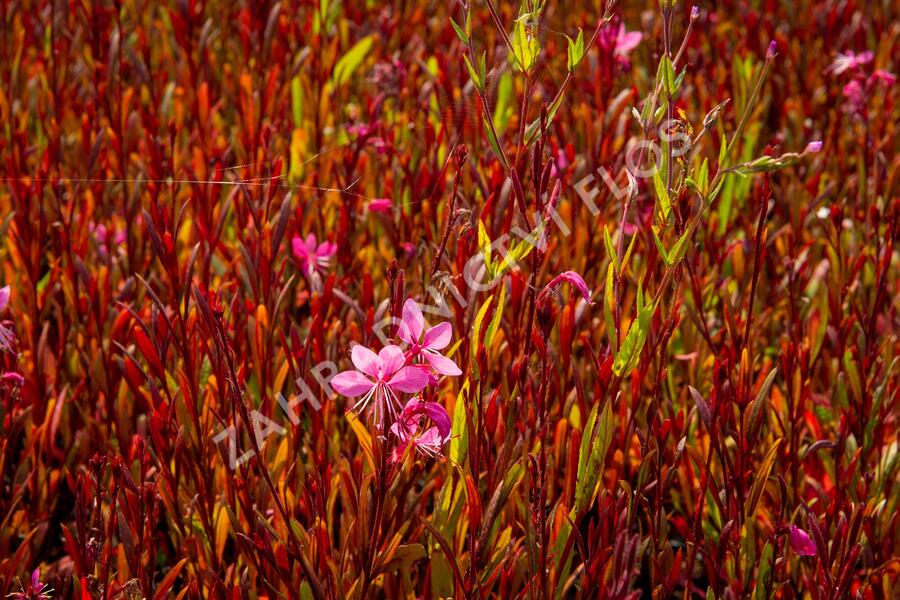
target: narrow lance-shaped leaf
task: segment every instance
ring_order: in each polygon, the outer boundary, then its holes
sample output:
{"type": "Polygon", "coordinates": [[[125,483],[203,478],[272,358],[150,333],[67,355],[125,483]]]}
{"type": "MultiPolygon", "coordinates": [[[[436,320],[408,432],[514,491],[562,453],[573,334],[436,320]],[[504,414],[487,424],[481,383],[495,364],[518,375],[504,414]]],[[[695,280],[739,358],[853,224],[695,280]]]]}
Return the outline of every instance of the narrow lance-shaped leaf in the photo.
{"type": "Polygon", "coordinates": [[[613,425],[611,402],[606,402],[598,418],[598,409],[596,404],[590,415],[584,429],[581,442],[576,483],[574,512],[576,516],[582,514],[588,506],[603,469],[603,461],[612,439],[613,425]]]}
{"type": "Polygon", "coordinates": [[[332,76],[331,82],[333,87],[338,87],[346,83],[368,55],[374,42],[374,36],[368,36],[357,42],[336,64],[332,76]]]}

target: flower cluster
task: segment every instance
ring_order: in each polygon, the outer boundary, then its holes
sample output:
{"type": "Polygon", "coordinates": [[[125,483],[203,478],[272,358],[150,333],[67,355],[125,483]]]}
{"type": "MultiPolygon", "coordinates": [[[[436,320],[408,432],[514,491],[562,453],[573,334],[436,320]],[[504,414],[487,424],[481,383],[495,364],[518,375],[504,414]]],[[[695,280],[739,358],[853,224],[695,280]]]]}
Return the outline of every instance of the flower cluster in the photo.
{"type": "Polygon", "coordinates": [[[377,427],[381,432],[388,428],[399,442],[392,459],[398,459],[409,444],[427,456],[437,456],[450,436],[450,419],[445,409],[438,403],[425,401],[419,396],[413,396],[401,410],[400,393],[419,394],[429,385],[436,385],[442,376],[457,376],[463,374],[456,362],[440,353],[451,342],[452,328],[449,322],[443,322],[433,327],[427,327],[421,308],[411,298],[404,303],[397,336],[408,347],[405,351],[398,345],[388,344],[377,353],[358,344],[351,349],[351,360],[356,368],[339,373],[331,380],[331,386],[342,395],[354,398],[361,396],[351,410],[372,413],[377,427]],[[434,426],[426,429],[419,420],[430,419],[434,426]]]}
{"type": "Polygon", "coordinates": [[[337,250],[337,245],[329,241],[318,243],[316,236],[313,234],[308,234],[304,239],[299,236],[295,236],[292,240],[292,251],[294,256],[300,264],[301,270],[306,277],[311,278],[315,272],[324,272],[330,265],[331,259],[335,254],[337,250]]]}

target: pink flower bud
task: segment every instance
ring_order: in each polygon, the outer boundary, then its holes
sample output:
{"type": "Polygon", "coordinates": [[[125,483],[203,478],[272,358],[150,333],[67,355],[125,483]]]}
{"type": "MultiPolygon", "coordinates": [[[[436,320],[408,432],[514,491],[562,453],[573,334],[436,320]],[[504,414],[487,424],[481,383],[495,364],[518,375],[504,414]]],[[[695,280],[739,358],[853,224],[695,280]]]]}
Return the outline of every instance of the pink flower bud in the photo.
{"type": "Polygon", "coordinates": [[[788,529],[790,545],[795,552],[802,556],[815,556],[817,553],[816,545],[805,531],[795,526],[791,525],[788,529]]]}
{"type": "Polygon", "coordinates": [[[803,153],[817,153],[822,149],[823,143],[822,141],[813,141],[808,143],[803,153]]]}

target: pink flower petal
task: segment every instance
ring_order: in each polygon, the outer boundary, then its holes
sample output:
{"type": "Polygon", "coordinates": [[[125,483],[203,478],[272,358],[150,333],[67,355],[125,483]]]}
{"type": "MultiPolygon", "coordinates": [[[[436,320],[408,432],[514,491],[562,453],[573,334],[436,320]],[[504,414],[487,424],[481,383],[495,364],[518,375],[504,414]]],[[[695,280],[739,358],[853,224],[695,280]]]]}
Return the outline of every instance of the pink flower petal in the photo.
{"type": "Polygon", "coordinates": [[[318,245],[315,253],[318,258],[325,259],[330,259],[336,253],[337,247],[335,243],[326,241],[318,245]]]}
{"type": "Polygon", "coordinates": [[[815,544],[807,533],[804,530],[792,525],[788,527],[789,533],[789,539],[791,546],[796,553],[802,556],[815,556],[818,552],[815,544]]]}
{"type": "Polygon", "coordinates": [[[8,304],[10,296],[10,286],[8,285],[0,289],[0,312],[4,311],[8,304]]]}
{"type": "Polygon", "coordinates": [[[349,370],[336,374],[329,384],[338,392],[345,396],[352,397],[359,396],[367,393],[374,387],[375,383],[359,372],[353,370],[349,370]]]}
{"type": "Polygon", "coordinates": [[[24,377],[21,374],[11,371],[3,373],[0,377],[0,382],[7,383],[17,386],[23,386],[25,383],[24,377]]]}
{"type": "Polygon", "coordinates": [[[616,52],[620,54],[627,54],[634,50],[641,41],[643,36],[641,32],[626,32],[624,25],[622,25],[618,35],[616,47],[616,52]]]}
{"type": "Polygon", "coordinates": [[[416,393],[422,390],[429,382],[429,378],[424,369],[418,366],[409,366],[399,369],[387,383],[390,388],[397,391],[408,393],[416,393]]]}
{"type": "Polygon", "coordinates": [[[424,349],[440,350],[444,348],[450,343],[452,335],[452,327],[449,322],[442,322],[426,331],[422,345],[424,349]]]}
{"type": "Polygon", "coordinates": [[[398,334],[405,342],[411,345],[418,344],[425,324],[424,317],[418,304],[412,299],[408,299],[403,305],[401,322],[399,327],[398,334]]]}
{"type": "Polygon", "coordinates": [[[451,359],[436,353],[427,352],[422,354],[431,367],[438,373],[448,376],[458,376],[462,374],[462,372],[456,363],[451,359]]]}
{"type": "Polygon", "coordinates": [[[418,446],[423,446],[430,449],[435,452],[439,451],[446,442],[446,438],[440,434],[437,427],[432,427],[427,430],[417,439],[412,442],[418,446]]]}
{"type": "Polygon", "coordinates": [[[381,349],[378,355],[384,377],[388,378],[399,370],[406,363],[406,358],[402,350],[397,345],[388,345],[381,349]]]}
{"type": "Polygon", "coordinates": [[[393,205],[391,200],[387,198],[378,198],[380,199],[375,199],[369,202],[368,207],[368,211],[375,213],[388,213],[392,211],[393,205]]]}
{"type": "Polygon", "coordinates": [[[566,271],[556,277],[546,286],[545,290],[550,290],[564,282],[568,282],[576,288],[587,302],[591,304],[591,293],[583,278],[577,273],[573,271],[566,271]]]}
{"type": "Polygon", "coordinates": [[[382,363],[378,356],[371,350],[359,344],[354,346],[351,352],[351,360],[356,368],[372,378],[377,378],[379,368],[382,367],[382,363]]]}
{"type": "Polygon", "coordinates": [[[401,442],[406,442],[415,434],[418,428],[418,424],[414,419],[408,420],[404,420],[400,419],[400,420],[395,421],[390,430],[401,442]]]}

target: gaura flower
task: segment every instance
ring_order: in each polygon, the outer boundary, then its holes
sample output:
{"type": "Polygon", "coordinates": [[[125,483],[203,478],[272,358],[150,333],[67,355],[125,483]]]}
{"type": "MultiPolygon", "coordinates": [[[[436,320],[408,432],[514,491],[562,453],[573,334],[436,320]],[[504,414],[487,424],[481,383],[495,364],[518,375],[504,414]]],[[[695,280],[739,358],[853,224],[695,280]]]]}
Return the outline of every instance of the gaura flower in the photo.
{"type": "Polygon", "coordinates": [[[17,600],[41,600],[51,598],[50,593],[54,590],[43,583],[39,582],[40,574],[39,569],[35,569],[32,573],[28,588],[22,588],[20,592],[12,593],[7,597],[17,600]]]}
{"type": "Polygon", "coordinates": [[[397,392],[416,393],[422,390],[429,382],[428,374],[420,366],[406,366],[406,358],[402,350],[396,345],[385,346],[378,354],[360,345],[355,345],[351,352],[351,359],[357,370],[350,370],[339,373],[331,380],[331,386],[342,395],[349,397],[364,396],[351,408],[361,412],[367,409],[374,411],[377,425],[383,426],[386,415],[396,416],[400,408],[397,392]]]}
{"type": "Polygon", "coordinates": [[[813,141],[808,143],[803,153],[818,153],[822,149],[823,143],[822,141],[813,141]]]}
{"type": "Polygon", "coordinates": [[[615,43],[615,55],[627,58],[628,54],[636,48],[641,41],[643,36],[641,32],[629,31],[626,30],[624,23],[621,23],[617,32],[615,43]]]}
{"type": "Polygon", "coordinates": [[[586,302],[591,303],[591,293],[583,278],[577,273],[573,271],[567,271],[560,274],[551,281],[544,289],[541,293],[542,295],[551,291],[563,283],[567,282],[575,287],[582,296],[586,302]]]}
{"type": "Polygon", "coordinates": [[[637,46],[642,41],[643,33],[632,31],[630,32],[626,30],[624,23],[620,23],[618,28],[604,28],[601,33],[598,39],[599,46],[607,52],[611,52],[614,56],[617,63],[626,68],[630,65],[628,56],[637,46]]]}
{"type": "Polygon", "coordinates": [[[387,198],[378,198],[370,201],[368,205],[368,209],[370,212],[383,214],[390,213],[393,207],[393,204],[391,200],[387,198]]]}
{"type": "Polygon", "coordinates": [[[335,255],[337,248],[335,243],[327,241],[318,244],[314,234],[308,234],[305,239],[301,239],[300,236],[294,236],[292,240],[292,250],[294,255],[301,264],[301,269],[307,277],[311,277],[314,272],[319,271],[323,272],[329,267],[331,258],[335,255]]]}
{"type": "Polygon", "coordinates": [[[391,457],[392,462],[398,461],[410,444],[418,451],[427,456],[434,457],[440,454],[445,443],[449,440],[451,431],[451,420],[447,412],[441,404],[423,401],[418,397],[414,397],[404,407],[398,419],[391,427],[391,432],[398,438],[399,442],[391,457]],[[425,416],[434,424],[425,430],[424,423],[425,416]]]}
{"type": "MultiPolygon", "coordinates": [[[[12,345],[15,339],[14,333],[8,328],[4,322],[0,321],[0,351],[7,351],[12,352],[12,345]]],[[[8,304],[10,297],[10,286],[6,286],[0,289],[0,315],[4,312],[8,304]]]]}
{"type": "Polygon", "coordinates": [[[873,51],[865,51],[857,54],[852,51],[844,53],[838,53],[836,59],[826,68],[825,72],[837,75],[856,68],[871,61],[874,57],[873,51]]]}
{"type": "Polygon", "coordinates": [[[818,552],[815,544],[807,533],[803,530],[791,524],[788,528],[789,539],[792,549],[798,554],[802,556],[815,556],[818,552]]]}
{"type": "Polygon", "coordinates": [[[426,322],[419,306],[413,299],[408,299],[403,306],[401,322],[398,331],[398,337],[409,345],[408,355],[413,359],[421,357],[436,373],[449,376],[457,376],[462,374],[461,370],[453,360],[442,355],[439,351],[446,347],[451,340],[452,328],[449,322],[443,322],[425,330],[426,322]]]}
{"type": "Polygon", "coordinates": [[[878,69],[873,72],[869,79],[869,83],[879,82],[886,87],[890,87],[896,82],[897,78],[895,74],[882,69],[878,69]]]}
{"type": "Polygon", "coordinates": [[[16,372],[8,371],[10,372],[4,372],[0,377],[0,383],[8,383],[14,386],[23,386],[25,382],[24,377],[20,374],[16,372]]]}

